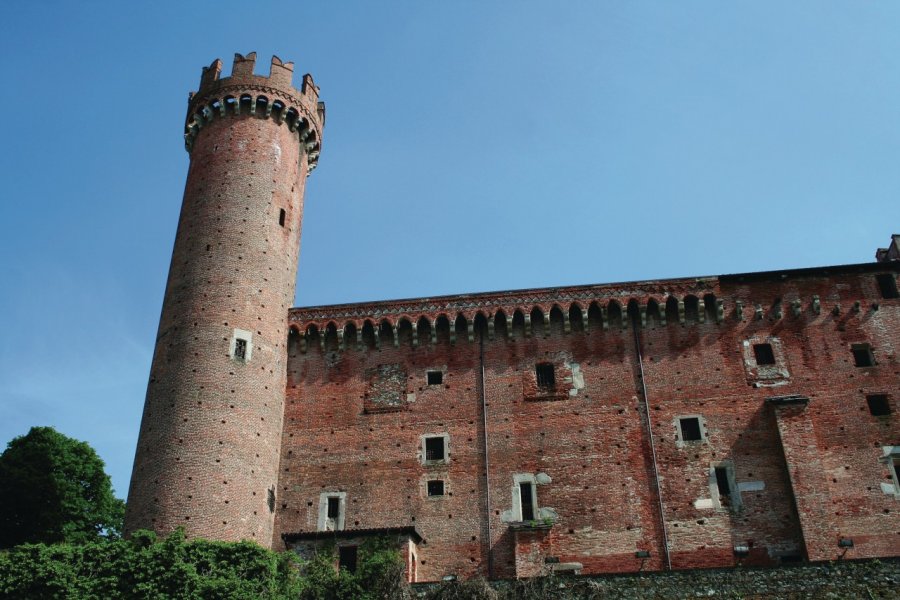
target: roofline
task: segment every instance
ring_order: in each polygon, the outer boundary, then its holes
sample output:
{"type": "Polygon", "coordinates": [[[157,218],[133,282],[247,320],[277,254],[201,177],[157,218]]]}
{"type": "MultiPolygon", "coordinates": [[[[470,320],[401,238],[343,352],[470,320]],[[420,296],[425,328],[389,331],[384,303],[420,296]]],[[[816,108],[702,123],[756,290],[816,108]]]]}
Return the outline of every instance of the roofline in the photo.
{"type": "Polygon", "coordinates": [[[397,298],[347,303],[291,307],[288,311],[332,310],[362,306],[387,306],[399,303],[414,302],[432,302],[444,300],[512,295],[569,290],[584,290],[600,287],[619,287],[640,284],[657,284],[714,281],[733,284],[738,283],[769,280],[781,280],[793,278],[839,274],[876,272],[888,270],[900,272],[900,261],[872,262],[815,267],[704,276],[625,281],[619,282],[541,287],[475,292],[419,297],[397,298]]]}
{"type": "Polygon", "coordinates": [[[369,528],[363,529],[347,529],[336,531],[312,531],[288,533],[282,533],[281,538],[286,543],[304,540],[331,539],[343,539],[355,537],[367,537],[381,535],[397,535],[406,534],[410,536],[416,544],[420,543],[423,539],[421,533],[417,530],[415,526],[404,526],[400,527],[369,528]]]}

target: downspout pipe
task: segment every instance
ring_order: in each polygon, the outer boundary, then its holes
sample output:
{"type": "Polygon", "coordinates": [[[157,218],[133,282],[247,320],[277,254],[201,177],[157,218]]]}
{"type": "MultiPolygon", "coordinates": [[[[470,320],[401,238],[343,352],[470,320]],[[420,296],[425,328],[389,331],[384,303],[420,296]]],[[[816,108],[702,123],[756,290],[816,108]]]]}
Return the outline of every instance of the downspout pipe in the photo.
{"type": "Polygon", "coordinates": [[[483,428],[484,459],[485,477],[485,515],[487,530],[487,541],[488,579],[493,579],[494,572],[493,565],[493,546],[491,520],[490,472],[488,437],[488,423],[486,402],[485,383],[484,342],[484,330],[479,332],[479,357],[480,373],[479,386],[482,412],[483,428]]]}
{"type": "Polygon", "coordinates": [[[669,550],[668,539],[663,500],[659,478],[658,463],[652,426],[648,395],[645,381],[641,348],[640,327],[639,315],[632,313],[632,328],[634,333],[635,353],[638,362],[641,393],[643,399],[646,416],[647,430],[650,445],[653,471],[653,477],[657,494],[659,514],[663,537],[663,549],[667,570],[671,571],[672,567],[669,550]]]}

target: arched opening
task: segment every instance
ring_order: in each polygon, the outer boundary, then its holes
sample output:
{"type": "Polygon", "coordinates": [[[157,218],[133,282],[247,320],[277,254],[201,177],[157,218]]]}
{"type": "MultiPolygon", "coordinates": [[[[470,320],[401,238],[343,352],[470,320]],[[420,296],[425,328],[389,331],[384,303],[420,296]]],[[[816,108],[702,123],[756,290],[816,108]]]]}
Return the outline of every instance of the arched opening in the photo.
{"type": "Polygon", "coordinates": [[[505,314],[502,310],[498,310],[494,316],[495,330],[495,337],[502,339],[506,339],[509,335],[507,318],[505,314]]]}
{"type": "Polygon", "coordinates": [[[380,323],[379,330],[380,343],[382,347],[394,345],[394,336],[393,327],[391,323],[385,319],[380,323]]]}
{"type": "Polygon", "coordinates": [[[524,315],[521,310],[518,309],[514,311],[512,322],[511,333],[510,337],[514,336],[522,339],[525,335],[525,322],[524,315]]]}
{"type": "Polygon", "coordinates": [[[544,322],[544,315],[542,311],[539,307],[534,307],[531,312],[531,325],[532,333],[535,337],[548,335],[550,333],[545,331],[544,322]]]}
{"type": "Polygon", "coordinates": [[[574,332],[584,332],[584,321],[581,307],[576,303],[570,304],[569,313],[570,330],[574,332]]]}
{"type": "Polygon", "coordinates": [[[647,327],[654,328],[660,325],[661,319],[659,303],[655,299],[650,298],[647,303],[646,313],[647,327]]]}
{"type": "Polygon", "coordinates": [[[307,327],[305,336],[307,345],[307,349],[312,348],[318,347],[320,343],[320,336],[319,331],[316,325],[312,324],[307,327]]]}
{"type": "Polygon", "coordinates": [[[376,346],[375,328],[371,320],[366,319],[364,322],[361,331],[362,342],[364,347],[370,349],[374,349],[376,346]]]}
{"type": "Polygon", "coordinates": [[[272,104],[273,109],[272,113],[280,117],[284,114],[285,106],[280,100],[275,100],[272,104]]]}
{"type": "Polygon", "coordinates": [[[256,106],[256,113],[261,115],[265,114],[268,103],[268,97],[261,95],[256,98],[255,102],[256,106]]]}
{"type": "Polygon", "coordinates": [[[449,343],[450,339],[450,325],[449,318],[444,314],[440,314],[436,320],[435,325],[436,338],[438,343],[449,343]]]}
{"type": "Polygon", "coordinates": [[[709,293],[703,296],[705,314],[707,322],[713,323],[717,322],[717,304],[715,294],[709,293]]]}
{"type": "Polygon", "coordinates": [[[622,311],[620,306],[617,301],[611,300],[607,307],[607,311],[608,321],[610,328],[621,328],[623,324],[622,317],[622,311]]]}
{"type": "Polygon", "coordinates": [[[667,324],[675,324],[680,323],[678,305],[678,301],[673,295],[668,295],[666,302],[665,311],[667,324]]]}
{"type": "Polygon", "coordinates": [[[325,342],[324,346],[326,351],[330,351],[337,350],[339,346],[338,342],[337,329],[335,322],[330,322],[326,325],[325,332],[325,342]]]}
{"type": "Polygon", "coordinates": [[[488,340],[488,324],[487,319],[483,313],[479,312],[475,316],[473,325],[475,338],[477,340],[488,340]]]}
{"type": "Polygon", "coordinates": [[[697,297],[692,295],[687,295],[684,300],[685,320],[688,323],[697,323],[699,319],[699,301],[697,297]]]}
{"type": "Polygon", "coordinates": [[[289,357],[296,357],[301,351],[301,336],[298,328],[292,325],[289,329],[287,340],[287,348],[289,357]]]}
{"type": "Polygon", "coordinates": [[[405,318],[401,318],[398,324],[397,333],[399,345],[408,346],[412,346],[413,330],[411,322],[405,318]]]}
{"type": "Polygon", "coordinates": [[[558,305],[554,304],[551,309],[549,314],[550,324],[550,334],[560,334],[564,333],[565,321],[562,311],[558,305]]]}
{"type": "Polygon", "coordinates": [[[456,336],[457,341],[464,340],[468,340],[468,322],[465,316],[461,314],[456,317],[454,329],[456,336]]]}
{"type": "Polygon", "coordinates": [[[296,128],[297,122],[298,124],[299,115],[298,111],[294,108],[290,106],[284,114],[284,121],[292,128],[296,128]]]}
{"type": "Polygon", "coordinates": [[[357,341],[357,328],[354,322],[347,322],[344,327],[343,340],[345,349],[352,349],[356,347],[357,341]]]}
{"type": "Polygon", "coordinates": [[[601,330],[603,325],[602,312],[597,302],[595,301],[590,303],[588,310],[588,327],[592,330],[601,330]]]}
{"type": "Polygon", "coordinates": [[[239,110],[236,112],[243,113],[249,113],[252,103],[252,97],[248,94],[244,94],[240,96],[239,103],[239,110]]]}
{"type": "Polygon", "coordinates": [[[212,111],[214,115],[220,114],[222,109],[223,105],[221,101],[215,98],[209,105],[209,106],[212,111]]]}
{"type": "Polygon", "coordinates": [[[641,321],[640,310],[639,305],[636,299],[630,299],[627,305],[627,310],[628,324],[638,327],[642,325],[641,321]]]}
{"type": "Polygon", "coordinates": [[[238,101],[234,97],[229,95],[224,98],[224,104],[227,112],[229,109],[231,113],[238,113],[238,101]]]}
{"type": "Polygon", "coordinates": [[[425,345],[431,343],[432,327],[430,321],[425,316],[421,316],[417,322],[416,331],[419,345],[425,345]]]}

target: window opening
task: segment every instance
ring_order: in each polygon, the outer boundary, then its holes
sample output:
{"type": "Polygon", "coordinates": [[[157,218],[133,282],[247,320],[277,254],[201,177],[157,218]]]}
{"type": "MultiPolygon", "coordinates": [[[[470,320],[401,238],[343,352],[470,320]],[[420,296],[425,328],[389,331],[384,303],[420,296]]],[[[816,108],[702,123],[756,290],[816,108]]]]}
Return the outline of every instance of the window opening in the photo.
{"type": "Polygon", "coordinates": [[[721,504],[725,506],[729,504],[731,499],[731,487],[729,482],[728,471],[728,467],[715,467],[715,476],[721,504]]]}
{"type": "Polygon", "coordinates": [[[241,360],[245,360],[246,356],[247,345],[247,341],[238,337],[235,341],[234,357],[241,360]]]}
{"type": "Polygon", "coordinates": [[[279,218],[279,225],[283,227],[285,224],[286,215],[286,211],[284,209],[280,209],[279,218]]]}
{"type": "Polygon", "coordinates": [[[885,416],[891,413],[888,396],[885,394],[866,395],[866,399],[870,413],[875,416],[885,416]]]}
{"type": "Polygon", "coordinates": [[[540,388],[553,388],[555,385],[555,377],[554,368],[551,363],[538,363],[535,368],[537,383],[540,388]]]}
{"type": "Polygon", "coordinates": [[[340,511],[340,497],[329,497],[327,500],[327,518],[337,521],[339,517],[340,511]]]}
{"type": "Polygon", "coordinates": [[[355,572],[357,567],[358,553],[358,546],[340,546],[338,549],[338,564],[340,569],[345,569],[351,573],[355,572]]]}
{"type": "Polygon", "coordinates": [[[874,357],[871,348],[869,344],[854,344],[851,348],[855,363],[855,366],[860,367],[870,367],[875,365],[874,357]]]}
{"type": "Polygon", "coordinates": [[[427,482],[427,495],[430,497],[439,496],[443,496],[445,492],[445,485],[443,480],[431,480],[427,482]]]}
{"type": "Polygon", "coordinates": [[[443,375],[442,371],[427,371],[427,385],[438,385],[442,384],[442,375],[443,375]]]}
{"type": "Polygon", "coordinates": [[[878,274],[876,278],[881,294],[882,298],[889,299],[893,299],[900,298],[900,292],[898,289],[896,279],[893,274],[878,274]]]}
{"type": "Polygon", "coordinates": [[[687,417],[679,419],[679,422],[683,441],[700,441],[702,438],[700,425],[700,421],[698,417],[687,417]]]}
{"type": "Polygon", "coordinates": [[[445,460],[445,445],[443,437],[427,437],[425,440],[425,445],[426,461],[441,461],[445,460]]]}
{"type": "Polygon", "coordinates": [[[771,365],[775,365],[776,363],[772,345],[769,343],[763,343],[759,344],[754,344],[753,348],[756,362],[758,366],[771,365]]]}
{"type": "Polygon", "coordinates": [[[267,502],[270,513],[274,513],[275,509],[275,503],[276,499],[274,486],[267,489],[267,502]]]}
{"type": "Polygon", "coordinates": [[[521,482],[519,486],[521,506],[522,521],[533,521],[535,518],[535,510],[533,494],[533,485],[529,482],[521,482]]]}

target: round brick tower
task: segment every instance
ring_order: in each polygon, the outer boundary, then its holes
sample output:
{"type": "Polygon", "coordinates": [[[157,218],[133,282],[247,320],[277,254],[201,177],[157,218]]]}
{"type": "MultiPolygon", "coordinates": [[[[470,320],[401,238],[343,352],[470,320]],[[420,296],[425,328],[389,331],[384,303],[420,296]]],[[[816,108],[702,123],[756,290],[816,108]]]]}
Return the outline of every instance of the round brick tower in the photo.
{"type": "Polygon", "coordinates": [[[184,136],[190,163],[152,365],[126,510],[126,532],[145,527],[165,535],[181,525],[189,536],[221,540],[253,540],[268,548],[272,543],[286,376],[287,313],[294,297],[306,176],[316,167],[325,110],[310,75],[304,75],[299,91],[292,86],[293,65],[273,56],[269,77],[254,75],[255,52],[246,56],[236,55],[231,76],[220,79],[221,60],[204,69],[198,92],[190,95],[184,136]]]}

